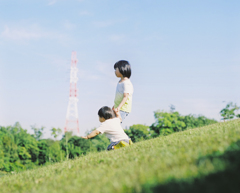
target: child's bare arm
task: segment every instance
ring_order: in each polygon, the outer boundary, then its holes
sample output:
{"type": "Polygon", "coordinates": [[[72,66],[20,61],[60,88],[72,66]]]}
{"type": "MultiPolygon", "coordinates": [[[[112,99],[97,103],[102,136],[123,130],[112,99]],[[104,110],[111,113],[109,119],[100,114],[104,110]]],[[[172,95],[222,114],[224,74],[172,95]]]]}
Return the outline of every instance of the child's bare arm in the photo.
{"type": "Polygon", "coordinates": [[[120,122],[122,122],[122,119],[119,111],[117,111],[116,113],[115,111],[116,117],[120,119],[120,122]]]}
{"type": "Polygon", "coordinates": [[[89,135],[88,135],[84,137],[81,138],[88,139],[92,138],[99,134],[101,133],[97,130],[92,131],[89,135]]]}

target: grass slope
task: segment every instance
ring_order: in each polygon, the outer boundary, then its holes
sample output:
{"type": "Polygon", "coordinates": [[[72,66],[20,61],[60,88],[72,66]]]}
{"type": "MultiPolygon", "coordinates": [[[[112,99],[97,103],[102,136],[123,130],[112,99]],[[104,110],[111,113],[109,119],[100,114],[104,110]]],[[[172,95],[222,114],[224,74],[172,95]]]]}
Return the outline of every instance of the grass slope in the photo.
{"type": "Polygon", "coordinates": [[[102,152],[89,154],[86,156],[56,164],[22,172],[17,174],[6,175],[0,178],[0,183],[1,193],[28,192],[44,193],[49,192],[54,193],[73,192],[105,192],[103,193],[112,192],[116,193],[123,192],[216,192],[236,192],[240,191],[240,185],[237,184],[240,180],[240,119],[223,123],[219,123],[204,127],[177,133],[167,136],[163,136],[153,139],[133,144],[132,146],[109,152],[106,151],[102,152]]]}

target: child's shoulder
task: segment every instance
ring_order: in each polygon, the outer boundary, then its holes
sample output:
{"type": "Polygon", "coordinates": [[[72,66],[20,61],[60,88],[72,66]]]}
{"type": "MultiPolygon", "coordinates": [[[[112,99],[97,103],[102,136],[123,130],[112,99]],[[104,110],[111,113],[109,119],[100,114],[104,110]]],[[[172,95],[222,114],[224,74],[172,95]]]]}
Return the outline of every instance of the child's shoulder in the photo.
{"type": "Polygon", "coordinates": [[[121,120],[117,117],[112,118],[113,121],[117,121],[121,120]]]}
{"type": "Polygon", "coordinates": [[[131,80],[129,79],[127,79],[121,82],[119,80],[120,85],[121,83],[124,84],[132,84],[131,80]]]}
{"type": "Polygon", "coordinates": [[[111,119],[110,119],[113,124],[119,124],[121,122],[120,118],[116,117],[115,117],[111,119]]]}
{"type": "Polygon", "coordinates": [[[115,118],[108,119],[104,122],[106,123],[111,122],[117,122],[121,120],[117,117],[113,117],[115,118]]]}
{"type": "Polygon", "coordinates": [[[114,128],[119,126],[121,122],[121,120],[117,117],[113,117],[115,118],[108,119],[104,122],[105,123],[101,125],[104,127],[109,128],[114,128]]]}
{"type": "Polygon", "coordinates": [[[129,78],[127,81],[126,79],[123,83],[123,86],[126,87],[132,88],[133,86],[132,82],[131,82],[129,78]]]}

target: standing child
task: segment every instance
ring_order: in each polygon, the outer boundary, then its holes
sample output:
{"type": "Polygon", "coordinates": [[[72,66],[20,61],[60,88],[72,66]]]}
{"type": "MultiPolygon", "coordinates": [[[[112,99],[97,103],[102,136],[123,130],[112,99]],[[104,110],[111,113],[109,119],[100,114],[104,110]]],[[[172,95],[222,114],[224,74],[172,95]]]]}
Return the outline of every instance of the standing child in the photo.
{"type": "Polygon", "coordinates": [[[119,61],[114,64],[115,74],[120,80],[117,85],[116,92],[113,109],[116,112],[114,113],[120,112],[120,114],[123,122],[127,115],[128,116],[131,111],[132,106],[132,102],[133,86],[129,78],[130,78],[131,74],[131,67],[128,61],[122,60],[119,61]]]}
{"type": "Polygon", "coordinates": [[[126,134],[121,126],[120,121],[121,123],[121,117],[118,111],[116,114],[116,118],[115,115],[115,113],[113,111],[110,107],[105,106],[101,108],[100,108],[98,112],[99,120],[101,123],[101,124],[97,129],[93,131],[88,135],[85,137],[83,137],[81,138],[88,139],[92,138],[101,133],[105,133],[106,135],[110,140],[110,144],[107,149],[108,150],[116,149],[115,148],[115,146],[120,143],[127,143],[127,145],[131,144],[131,141],[127,134],[126,134]]]}

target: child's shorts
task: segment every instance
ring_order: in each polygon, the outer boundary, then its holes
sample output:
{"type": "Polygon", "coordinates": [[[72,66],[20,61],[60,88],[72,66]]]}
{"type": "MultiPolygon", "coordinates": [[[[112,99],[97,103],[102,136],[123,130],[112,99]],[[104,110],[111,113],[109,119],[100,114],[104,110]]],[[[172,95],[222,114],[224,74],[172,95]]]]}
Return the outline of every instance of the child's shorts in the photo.
{"type": "Polygon", "coordinates": [[[122,120],[121,124],[123,121],[129,114],[128,112],[122,111],[120,109],[120,113],[122,120]]]}
{"type": "Polygon", "coordinates": [[[129,139],[122,139],[124,140],[115,141],[117,142],[112,142],[107,148],[107,150],[113,150],[113,146],[117,145],[120,141],[123,141],[129,144],[129,139]]]}

